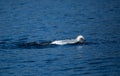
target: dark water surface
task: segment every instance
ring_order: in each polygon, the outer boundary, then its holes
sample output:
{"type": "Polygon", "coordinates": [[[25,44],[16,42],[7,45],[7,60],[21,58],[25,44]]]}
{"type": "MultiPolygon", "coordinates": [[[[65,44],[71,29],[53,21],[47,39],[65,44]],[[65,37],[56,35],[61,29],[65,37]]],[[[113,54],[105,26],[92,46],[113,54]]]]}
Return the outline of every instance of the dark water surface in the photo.
{"type": "Polygon", "coordinates": [[[0,76],[119,76],[120,74],[120,0],[0,0],[0,76]],[[85,44],[77,45],[53,46],[46,44],[54,40],[59,39],[76,38],[76,36],[81,34],[81,35],[85,36],[86,40],[85,44]],[[33,42],[41,44],[39,45],[33,44],[35,43],[33,42]]]}

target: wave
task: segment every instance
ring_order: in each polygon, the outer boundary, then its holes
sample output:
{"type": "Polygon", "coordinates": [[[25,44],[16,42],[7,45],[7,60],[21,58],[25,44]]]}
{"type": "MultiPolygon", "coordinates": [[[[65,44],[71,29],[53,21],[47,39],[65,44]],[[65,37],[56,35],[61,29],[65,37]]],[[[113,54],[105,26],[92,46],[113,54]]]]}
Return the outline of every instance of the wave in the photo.
{"type": "MultiPolygon", "coordinates": [[[[39,49],[44,48],[50,48],[55,46],[59,46],[57,45],[51,44],[52,41],[48,41],[42,40],[37,41],[27,42],[25,39],[21,40],[20,39],[16,41],[8,39],[3,39],[5,40],[1,40],[0,43],[0,49],[19,49],[17,48],[22,49],[30,49],[35,48],[39,49]]],[[[90,41],[86,40],[83,44],[75,43],[77,44],[69,44],[73,46],[74,45],[95,45],[106,44],[117,43],[114,39],[113,41],[105,40],[88,40],[90,41]]]]}
{"type": "Polygon", "coordinates": [[[51,46],[52,48],[52,45],[50,45],[51,41],[39,42],[36,41],[32,42],[25,42],[23,41],[24,42],[20,41],[11,42],[1,41],[0,44],[0,49],[15,49],[19,48],[24,49],[25,48],[26,49],[35,48],[39,48],[50,47],[51,46]]]}

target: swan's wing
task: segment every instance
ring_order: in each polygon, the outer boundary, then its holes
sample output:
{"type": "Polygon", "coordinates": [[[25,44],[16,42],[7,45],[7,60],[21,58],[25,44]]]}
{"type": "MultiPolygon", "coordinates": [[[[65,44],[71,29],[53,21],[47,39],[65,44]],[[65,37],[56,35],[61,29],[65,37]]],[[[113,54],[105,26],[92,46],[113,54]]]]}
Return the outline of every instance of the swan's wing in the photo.
{"type": "Polygon", "coordinates": [[[61,45],[66,44],[64,41],[60,40],[56,41],[58,40],[54,41],[50,44],[56,44],[61,45]]]}
{"type": "Polygon", "coordinates": [[[70,39],[72,40],[66,40],[62,41],[65,42],[69,44],[73,44],[77,42],[75,39],[70,39]]]}
{"type": "Polygon", "coordinates": [[[78,42],[74,39],[70,39],[72,40],[60,40],[54,41],[50,44],[56,44],[60,45],[71,44],[77,43],[78,42]]]}

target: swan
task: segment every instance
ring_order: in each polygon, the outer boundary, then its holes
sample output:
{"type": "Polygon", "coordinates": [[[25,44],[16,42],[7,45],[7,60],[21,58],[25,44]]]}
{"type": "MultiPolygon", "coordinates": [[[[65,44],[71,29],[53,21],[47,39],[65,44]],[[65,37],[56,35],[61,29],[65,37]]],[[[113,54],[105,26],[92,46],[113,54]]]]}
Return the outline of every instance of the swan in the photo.
{"type": "Polygon", "coordinates": [[[73,39],[61,40],[56,40],[52,42],[51,43],[51,44],[60,45],[72,44],[79,43],[83,43],[85,39],[82,35],[80,35],[75,38],[77,39],[73,39]]]}

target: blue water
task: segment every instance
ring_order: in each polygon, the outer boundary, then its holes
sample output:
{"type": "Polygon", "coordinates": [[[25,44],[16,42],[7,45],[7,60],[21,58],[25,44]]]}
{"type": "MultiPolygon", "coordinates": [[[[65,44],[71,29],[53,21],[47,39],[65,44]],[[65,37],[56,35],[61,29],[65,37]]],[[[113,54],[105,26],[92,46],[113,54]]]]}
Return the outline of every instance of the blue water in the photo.
{"type": "Polygon", "coordinates": [[[120,74],[120,0],[0,0],[0,76],[119,76],[120,74]],[[83,35],[87,41],[85,43],[78,45],[53,46],[46,44],[55,40],[64,39],[75,38],[79,35],[83,35]],[[33,44],[37,43],[40,45],[33,44]]]}

